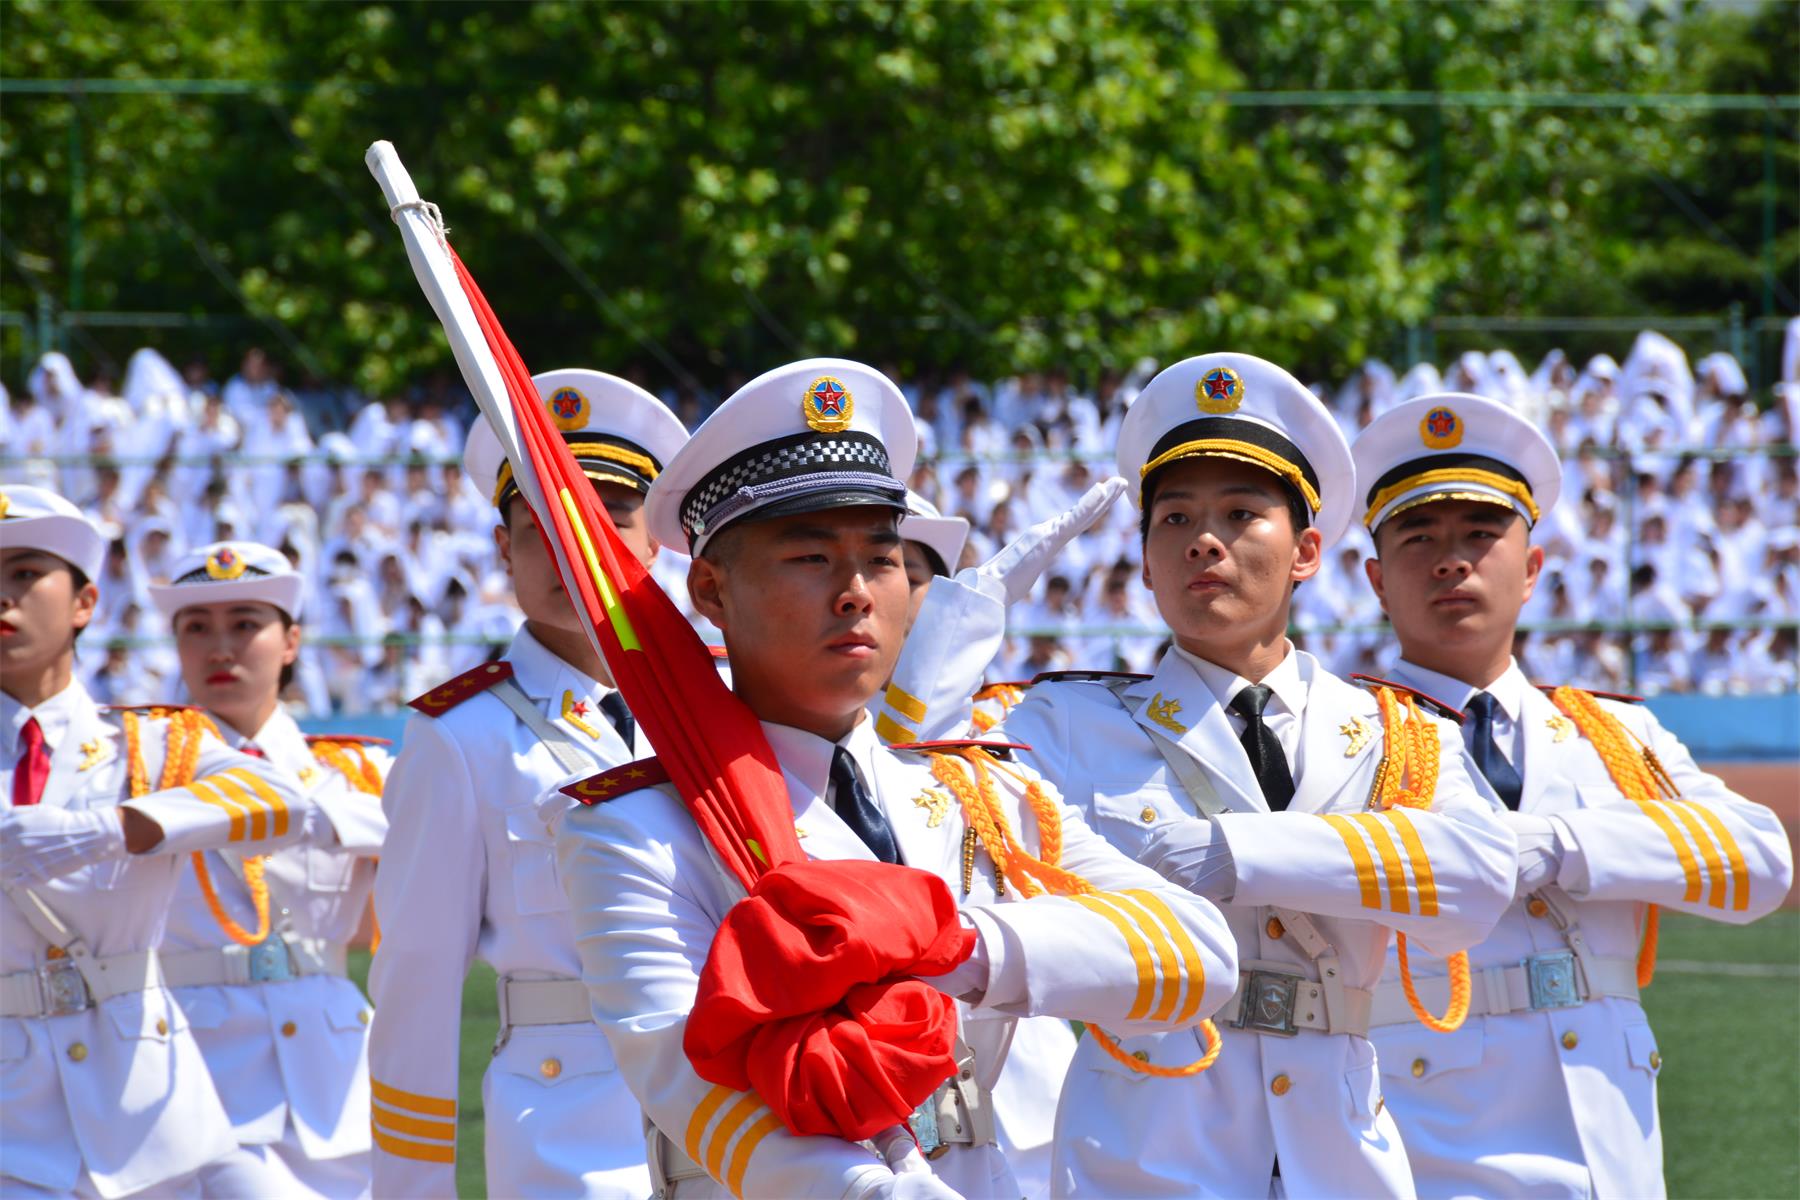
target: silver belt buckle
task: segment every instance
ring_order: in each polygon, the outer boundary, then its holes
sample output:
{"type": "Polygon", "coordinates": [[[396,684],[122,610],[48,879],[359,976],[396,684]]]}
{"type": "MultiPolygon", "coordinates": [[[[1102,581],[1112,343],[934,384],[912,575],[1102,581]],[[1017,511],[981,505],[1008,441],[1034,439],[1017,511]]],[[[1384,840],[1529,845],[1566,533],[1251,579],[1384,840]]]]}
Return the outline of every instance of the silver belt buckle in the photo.
{"type": "Polygon", "coordinates": [[[1304,978],[1300,975],[1261,970],[1245,972],[1240,988],[1240,1007],[1233,1027],[1276,1036],[1297,1037],[1298,1029],[1293,1019],[1299,987],[1304,978]]]}
{"type": "Polygon", "coordinates": [[[1582,1002],[1576,970],[1575,957],[1571,950],[1535,954],[1528,957],[1523,962],[1527,977],[1531,1010],[1539,1010],[1579,1006],[1582,1002]]]}
{"type": "Polygon", "coordinates": [[[296,978],[287,943],[277,935],[271,934],[262,941],[247,949],[247,966],[250,982],[270,982],[290,980],[296,978]]]}
{"type": "Polygon", "coordinates": [[[37,969],[46,1016],[72,1015],[89,1009],[94,1003],[85,979],[76,963],[67,957],[47,962],[37,969]]]}

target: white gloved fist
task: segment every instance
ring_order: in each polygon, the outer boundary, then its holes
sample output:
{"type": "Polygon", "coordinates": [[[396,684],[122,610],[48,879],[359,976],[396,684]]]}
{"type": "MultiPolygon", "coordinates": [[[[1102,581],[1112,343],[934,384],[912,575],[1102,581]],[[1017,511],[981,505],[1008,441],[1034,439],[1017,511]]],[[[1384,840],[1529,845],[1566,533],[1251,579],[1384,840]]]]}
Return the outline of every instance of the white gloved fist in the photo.
{"type": "Polygon", "coordinates": [[[1039,577],[1068,543],[1097,522],[1128,486],[1125,480],[1115,476],[1095,484],[1067,511],[1029,527],[986,563],[959,574],[959,578],[972,573],[975,579],[964,581],[992,595],[996,587],[1004,596],[1004,602],[1010,606],[1027,596],[1039,577]]]}
{"type": "Polygon", "coordinates": [[[1506,822],[1516,835],[1518,847],[1516,895],[1522,896],[1556,881],[1562,863],[1563,849],[1558,836],[1558,826],[1552,818],[1509,810],[1504,815],[1506,822]]]}
{"type": "Polygon", "coordinates": [[[0,886],[30,886],[77,871],[100,861],[124,857],[127,851],[117,809],[72,809],[35,805],[27,807],[9,808],[0,813],[0,886]]]}

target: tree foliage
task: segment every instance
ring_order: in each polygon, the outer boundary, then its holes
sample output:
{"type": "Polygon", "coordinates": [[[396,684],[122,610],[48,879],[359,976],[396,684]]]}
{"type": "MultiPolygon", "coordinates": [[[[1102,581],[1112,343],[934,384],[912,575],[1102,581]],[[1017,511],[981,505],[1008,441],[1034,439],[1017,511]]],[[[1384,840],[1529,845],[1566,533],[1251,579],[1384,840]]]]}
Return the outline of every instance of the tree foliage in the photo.
{"type": "MultiPolygon", "coordinates": [[[[1795,92],[1796,13],[1778,2],[1757,13],[1619,3],[1451,2],[1141,4],[1035,0],[1012,4],[877,3],[188,4],[12,0],[0,14],[0,72],[6,79],[251,80],[271,85],[243,94],[8,94],[0,111],[4,306],[248,314],[232,345],[256,337],[303,367],[380,392],[449,362],[360,156],[376,137],[393,140],[532,365],[597,364],[717,387],[730,373],[813,352],[992,372],[1053,362],[1085,367],[1233,345],[1325,374],[1392,344],[1394,331],[1438,314],[1706,312],[1762,302],[1762,114],[1604,108],[1226,104],[1228,92],[1795,92]]],[[[1774,129],[1783,182],[1778,269],[1794,284],[1796,131],[1790,109],[1774,129]]]]}

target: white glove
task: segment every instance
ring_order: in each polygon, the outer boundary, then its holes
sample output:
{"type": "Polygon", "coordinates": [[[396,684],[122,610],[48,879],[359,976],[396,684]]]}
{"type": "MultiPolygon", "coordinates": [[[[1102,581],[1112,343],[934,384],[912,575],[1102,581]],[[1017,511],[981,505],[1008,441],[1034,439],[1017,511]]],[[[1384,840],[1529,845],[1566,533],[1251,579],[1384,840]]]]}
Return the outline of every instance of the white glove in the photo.
{"type": "Polygon", "coordinates": [[[1213,817],[1172,822],[1163,826],[1153,834],[1139,856],[1139,861],[1155,870],[1166,879],[1192,893],[1217,902],[1229,901],[1236,891],[1235,863],[1227,840],[1220,831],[1213,817]]]}
{"type": "Polygon", "coordinates": [[[1071,540],[1097,522],[1119,496],[1127,490],[1127,481],[1115,476],[1095,484],[1067,511],[1029,527],[986,563],[958,574],[959,579],[989,594],[1003,593],[1005,603],[1011,605],[1027,596],[1040,575],[1071,540]]]}
{"type": "Polygon", "coordinates": [[[101,861],[126,856],[124,833],[116,809],[72,809],[35,805],[0,811],[0,885],[8,887],[33,885],[77,871],[101,861]]]}
{"type": "Polygon", "coordinates": [[[1507,823],[1516,835],[1518,844],[1516,895],[1522,896],[1556,881],[1562,864],[1563,850],[1558,834],[1558,823],[1548,817],[1508,810],[1504,815],[1507,823]]]}

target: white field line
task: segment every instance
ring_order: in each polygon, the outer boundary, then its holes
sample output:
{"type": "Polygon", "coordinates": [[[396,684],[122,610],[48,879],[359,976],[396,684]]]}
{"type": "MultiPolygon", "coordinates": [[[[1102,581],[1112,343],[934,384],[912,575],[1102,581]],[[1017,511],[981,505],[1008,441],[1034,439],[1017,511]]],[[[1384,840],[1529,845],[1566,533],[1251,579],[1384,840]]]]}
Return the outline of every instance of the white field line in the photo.
{"type": "Polygon", "coordinates": [[[1684,975],[1710,975],[1776,978],[1800,978],[1800,964],[1714,962],[1695,960],[1673,959],[1658,959],[1656,969],[1658,974],[1665,972],[1684,975]]]}

